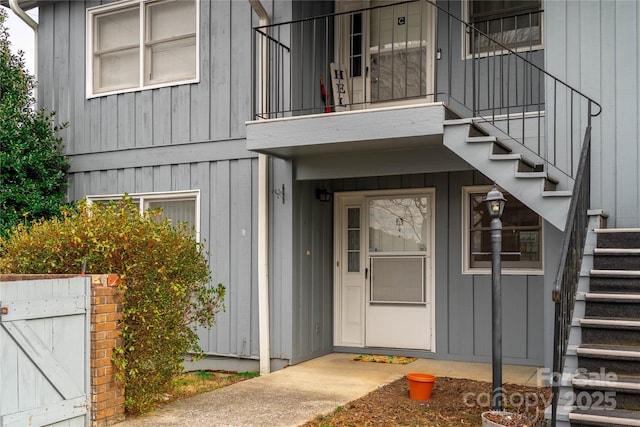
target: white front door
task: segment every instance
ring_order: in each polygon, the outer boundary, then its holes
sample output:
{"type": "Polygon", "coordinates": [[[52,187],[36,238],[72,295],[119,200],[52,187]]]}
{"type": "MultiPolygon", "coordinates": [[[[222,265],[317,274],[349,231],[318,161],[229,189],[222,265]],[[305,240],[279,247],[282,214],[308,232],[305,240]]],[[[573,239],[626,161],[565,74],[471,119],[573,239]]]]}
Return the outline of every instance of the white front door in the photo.
{"type": "Polygon", "coordinates": [[[346,193],[336,195],[336,317],[335,344],[341,346],[403,348],[434,351],[433,330],[434,313],[433,308],[433,190],[421,190],[394,194],[390,192],[346,193]]]}

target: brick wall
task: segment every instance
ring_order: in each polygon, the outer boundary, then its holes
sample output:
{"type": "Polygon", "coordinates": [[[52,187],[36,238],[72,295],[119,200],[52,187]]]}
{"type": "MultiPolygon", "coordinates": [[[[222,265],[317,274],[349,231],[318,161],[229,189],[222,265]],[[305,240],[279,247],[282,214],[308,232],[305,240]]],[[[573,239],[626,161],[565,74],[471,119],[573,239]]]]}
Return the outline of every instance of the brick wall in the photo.
{"type": "Polygon", "coordinates": [[[122,318],[122,304],[123,296],[118,293],[119,276],[113,275],[92,275],[91,316],[91,355],[92,399],[92,427],[99,427],[111,425],[124,419],[124,389],[116,380],[116,375],[112,360],[113,348],[120,343],[120,334],[119,325],[122,318]]]}

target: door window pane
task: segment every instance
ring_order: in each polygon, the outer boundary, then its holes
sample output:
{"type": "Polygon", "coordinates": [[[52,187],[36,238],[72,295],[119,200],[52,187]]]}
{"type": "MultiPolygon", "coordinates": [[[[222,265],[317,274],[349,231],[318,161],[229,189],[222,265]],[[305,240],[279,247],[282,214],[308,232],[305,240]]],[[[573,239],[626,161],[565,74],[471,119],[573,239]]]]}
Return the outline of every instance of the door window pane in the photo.
{"type": "Polygon", "coordinates": [[[360,225],[360,209],[358,208],[352,208],[348,209],[348,228],[351,229],[359,229],[360,225]]]}
{"type": "Polygon", "coordinates": [[[363,30],[362,27],[362,13],[356,13],[351,16],[350,28],[350,53],[351,77],[358,77],[362,76],[362,58],[363,60],[362,51],[363,30]]]}
{"type": "Polygon", "coordinates": [[[347,272],[360,272],[360,238],[361,234],[360,223],[360,208],[347,208],[347,272]]]}
{"type": "MultiPolygon", "coordinates": [[[[427,13],[429,6],[418,2],[413,2],[373,9],[371,13],[370,49],[371,53],[371,101],[373,102],[422,96],[426,95],[426,70],[427,60],[426,55],[427,13]]],[[[377,0],[375,4],[385,4],[377,0]]]]}
{"type": "Polygon", "coordinates": [[[422,196],[415,197],[375,199],[369,201],[369,252],[423,252],[427,250],[427,242],[429,225],[428,221],[429,213],[429,198],[422,196]]]}

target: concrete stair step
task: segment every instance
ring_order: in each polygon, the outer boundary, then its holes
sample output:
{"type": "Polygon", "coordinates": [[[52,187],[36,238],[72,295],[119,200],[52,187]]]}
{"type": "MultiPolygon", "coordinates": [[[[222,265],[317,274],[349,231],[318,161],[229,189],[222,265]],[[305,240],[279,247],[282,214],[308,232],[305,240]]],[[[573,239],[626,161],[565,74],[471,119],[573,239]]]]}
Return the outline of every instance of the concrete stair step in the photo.
{"type": "Polygon", "coordinates": [[[640,413],[634,411],[615,409],[606,410],[584,409],[576,409],[569,414],[569,418],[572,427],[593,426],[621,427],[624,426],[640,426],[640,413]]]}
{"type": "Polygon", "coordinates": [[[640,303],[640,293],[617,293],[595,292],[587,292],[584,296],[585,300],[589,302],[593,301],[598,302],[629,302],[640,303]]]}
{"type": "Polygon", "coordinates": [[[625,278],[633,278],[637,280],[640,279],[640,271],[636,270],[629,270],[599,269],[591,269],[590,272],[591,277],[602,277],[625,278]]]}
{"type": "Polygon", "coordinates": [[[618,376],[612,373],[603,375],[597,374],[580,376],[573,379],[572,382],[575,399],[575,404],[582,408],[597,409],[624,409],[636,411],[640,409],[640,378],[634,377],[618,376]]]}
{"type": "Polygon", "coordinates": [[[640,248],[594,248],[594,254],[605,255],[640,255],[640,248]]]}
{"type": "Polygon", "coordinates": [[[633,249],[612,248],[604,251],[595,249],[594,252],[593,269],[598,270],[619,270],[640,271],[640,252],[633,249]]]}
{"type": "Polygon", "coordinates": [[[615,276],[603,275],[592,275],[590,278],[590,289],[592,292],[603,293],[619,293],[623,294],[630,293],[640,293],[640,276],[632,275],[615,276]]]}
{"type": "Polygon", "coordinates": [[[585,318],[603,318],[611,320],[619,319],[640,320],[640,294],[622,293],[594,293],[590,292],[585,295],[585,318]]]}
{"type": "Polygon", "coordinates": [[[579,375],[578,375],[572,379],[572,386],[587,390],[601,390],[605,389],[609,390],[618,391],[635,392],[640,393],[640,377],[624,376],[619,376],[613,373],[601,375],[600,373],[588,373],[579,375]]]}
{"type": "Polygon", "coordinates": [[[620,329],[636,331],[640,331],[640,320],[624,318],[585,318],[580,320],[580,324],[582,328],[607,329],[613,330],[620,329]]]}
{"type": "Polygon", "coordinates": [[[640,229],[636,228],[620,228],[618,229],[596,229],[594,230],[597,235],[597,248],[640,248],[640,229]]]}
{"type": "Polygon", "coordinates": [[[543,197],[560,197],[569,198],[572,196],[572,192],[567,190],[558,190],[548,191],[544,190],[542,194],[543,197]]]}
{"type": "MultiPolygon", "coordinates": [[[[544,172],[544,164],[537,164],[531,161],[523,156],[520,161],[518,165],[518,172],[544,172]]],[[[557,185],[558,181],[554,179],[554,181],[557,185]]]]}
{"type": "Polygon", "coordinates": [[[585,318],[580,321],[580,325],[582,330],[582,342],[586,344],[596,344],[627,345],[632,346],[640,343],[640,320],[620,318],[617,319],[603,318],[585,318]]]}
{"type": "Polygon", "coordinates": [[[521,172],[519,171],[515,173],[516,178],[531,179],[541,179],[539,178],[547,179],[547,174],[544,172],[521,172]]]}
{"type": "Polygon", "coordinates": [[[614,345],[592,344],[581,344],[576,349],[576,353],[578,357],[578,365],[580,369],[589,372],[598,373],[601,377],[608,373],[613,373],[619,376],[636,377],[640,377],[640,346],[636,345],[614,345]]]}
{"type": "Polygon", "coordinates": [[[466,140],[467,143],[496,143],[498,139],[494,136],[486,135],[481,135],[479,136],[468,136],[466,140]]]}

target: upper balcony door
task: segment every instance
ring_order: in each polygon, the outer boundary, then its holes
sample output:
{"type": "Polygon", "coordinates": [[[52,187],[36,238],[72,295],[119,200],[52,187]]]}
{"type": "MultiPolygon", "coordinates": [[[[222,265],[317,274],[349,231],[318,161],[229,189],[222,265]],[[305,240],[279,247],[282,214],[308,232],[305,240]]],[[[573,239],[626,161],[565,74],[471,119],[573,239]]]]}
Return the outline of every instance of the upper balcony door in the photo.
{"type": "Polygon", "coordinates": [[[336,0],[336,9],[340,14],[336,24],[334,64],[334,78],[338,72],[344,79],[346,94],[346,107],[336,109],[340,111],[429,101],[433,99],[435,47],[435,15],[431,7],[420,0],[408,3],[395,4],[389,0],[336,0]]]}

